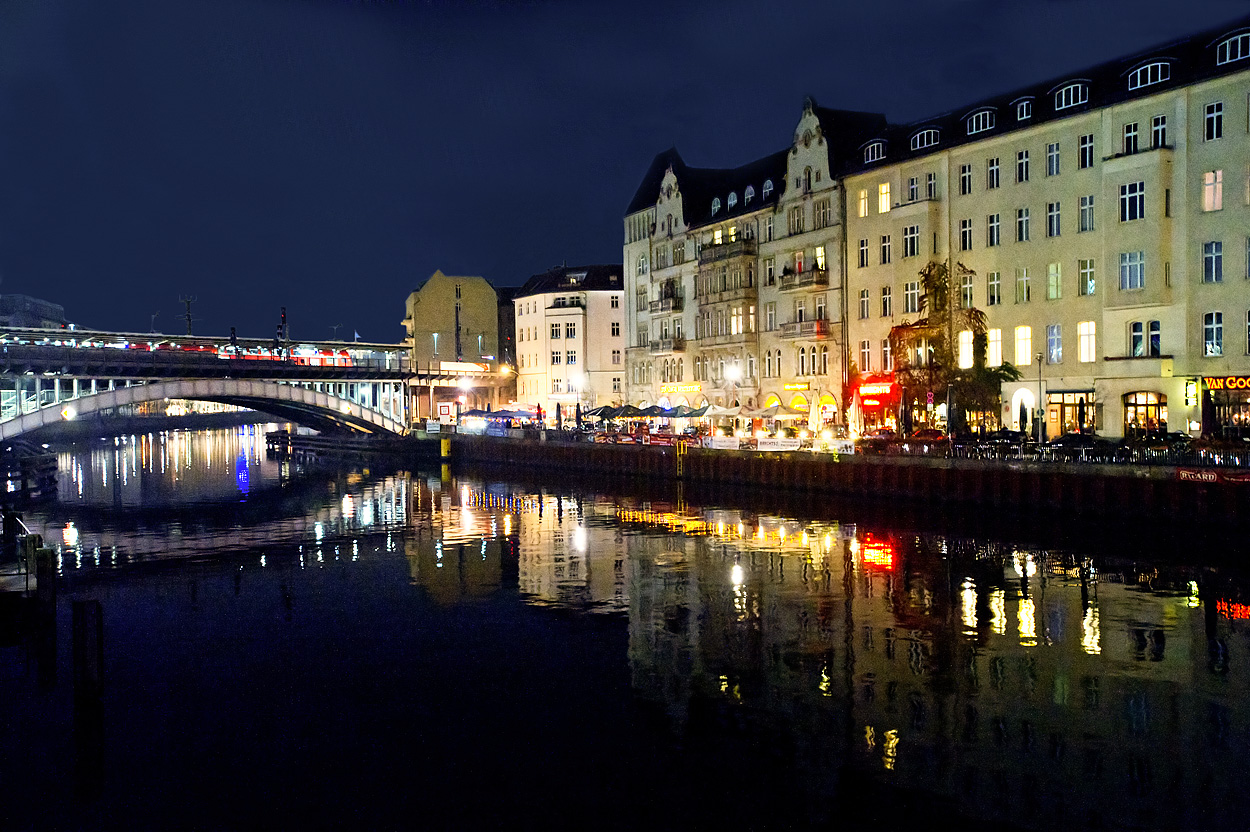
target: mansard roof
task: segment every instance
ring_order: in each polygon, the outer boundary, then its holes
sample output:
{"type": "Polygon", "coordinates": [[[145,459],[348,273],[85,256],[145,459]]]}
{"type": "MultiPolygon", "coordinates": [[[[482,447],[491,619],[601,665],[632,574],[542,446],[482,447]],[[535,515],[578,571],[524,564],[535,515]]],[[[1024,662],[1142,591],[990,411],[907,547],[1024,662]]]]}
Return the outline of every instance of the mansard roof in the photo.
{"type": "Polygon", "coordinates": [[[1084,69],[1078,70],[905,124],[883,125],[844,142],[861,148],[859,152],[839,156],[838,174],[852,173],[924,156],[937,151],[1007,133],[1221,76],[1250,69],[1250,17],[1245,17],[1184,38],[1167,42],[1084,69]],[[937,129],[939,136],[936,144],[913,147],[913,138],[926,129],[937,129]],[[866,163],[863,149],[876,140],[885,142],[885,155],[866,163]],[[993,113],[991,118],[982,118],[970,134],[972,117],[984,112],[993,113]],[[1018,106],[1028,103],[1028,116],[1021,117],[1018,106]],[[1166,66],[1166,70],[1151,71],[1148,67],[1158,64],[1166,66]]]}
{"type": "Polygon", "coordinates": [[[624,285],[622,280],[623,268],[621,264],[599,264],[582,266],[564,266],[554,267],[546,272],[532,276],[525,284],[516,291],[515,299],[555,292],[580,291],[621,291],[624,285]]]}
{"type": "Polygon", "coordinates": [[[788,148],[735,168],[696,168],[687,165],[674,147],[656,156],[630,204],[627,215],[653,207],[658,199],[665,172],[672,167],[682,199],[682,208],[686,225],[695,227],[756,211],[766,205],[775,204],[785,184],[788,148]],[[754,195],[748,203],[744,196],[748,186],[754,188],[754,195]],[[736,205],[727,204],[730,193],[736,194],[736,205]],[[765,182],[772,182],[770,193],[764,197],[765,182]],[[720,202],[719,210],[712,212],[713,202],[718,198],[720,202]]]}

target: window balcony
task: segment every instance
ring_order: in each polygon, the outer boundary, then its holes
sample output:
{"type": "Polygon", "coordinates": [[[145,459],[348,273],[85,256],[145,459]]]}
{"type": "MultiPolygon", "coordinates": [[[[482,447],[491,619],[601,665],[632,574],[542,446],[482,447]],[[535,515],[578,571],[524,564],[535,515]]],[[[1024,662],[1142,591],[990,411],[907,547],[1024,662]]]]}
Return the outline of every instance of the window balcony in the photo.
{"type": "Polygon", "coordinates": [[[651,314],[656,314],[683,311],[684,301],[683,297],[678,296],[660,299],[655,301],[650,301],[649,310],[651,314]]]}
{"type": "Polygon", "coordinates": [[[758,296],[757,288],[753,286],[741,286],[736,288],[732,288],[717,292],[711,292],[698,298],[699,304],[704,307],[716,304],[742,300],[756,300],[758,296]]]}
{"type": "Polygon", "coordinates": [[[678,353],[684,353],[685,349],[685,337],[676,337],[650,341],[649,353],[652,355],[664,355],[678,353]]]}
{"type": "Polygon", "coordinates": [[[571,297],[565,298],[555,298],[550,306],[546,308],[551,309],[572,308],[577,309],[585,308],[585,299],[582,297],[571,297]]]}
{"type": "Polygon", "coordinates": [[[808,338],[817,339],[828,339],[834,335],[829,320],[811,320],[782,324],[780,328],[780,337],[784,339],[808,338]]]}
{"type": "Polygon", "coordinates": [[[829,283],[827,270],[816,268],[796,274],[792,273],[783,273],[778,281],[779,289],[783,291],[789,291],[816,286],[827,287],[829,283]]]}
{"type": "Polygon", "coordinates": [[[700,266],[739,256],[754,256],[757,252],[757,240],[745,238],[716,245],[704,246],[699,255],[699,262],[700,266]]]}
{"type": "Polygon", "coordinates": [[[758,343],[758,334],[752,331],[735,334],[707,334],[698,339],[700,347],[753,344],[758,343]]]}

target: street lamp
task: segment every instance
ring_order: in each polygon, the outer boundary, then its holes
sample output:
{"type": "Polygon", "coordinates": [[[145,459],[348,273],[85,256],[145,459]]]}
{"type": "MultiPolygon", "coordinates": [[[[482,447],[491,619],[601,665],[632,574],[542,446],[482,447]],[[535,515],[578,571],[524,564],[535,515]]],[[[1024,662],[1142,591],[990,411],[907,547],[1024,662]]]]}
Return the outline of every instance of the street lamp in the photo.
{"type": "Polygon", "coordinates": [[[456,402],[456,423],[459,425],[463,406],[467,403],[467,394],[473,388],[472,380],[463,376],[458,382],[458,387],[461,392],[457,397],[456,402]]]}
{"type": "Polygon", "coordinates": [[[1042,440],[1042,419],[1044,412],[1042,401],[1042,375],[1044,354],[1037,351],[1036,356],[1038,363],[1038,386],[1037,411],[1037,441],[1040,446],[1042,440]]]}

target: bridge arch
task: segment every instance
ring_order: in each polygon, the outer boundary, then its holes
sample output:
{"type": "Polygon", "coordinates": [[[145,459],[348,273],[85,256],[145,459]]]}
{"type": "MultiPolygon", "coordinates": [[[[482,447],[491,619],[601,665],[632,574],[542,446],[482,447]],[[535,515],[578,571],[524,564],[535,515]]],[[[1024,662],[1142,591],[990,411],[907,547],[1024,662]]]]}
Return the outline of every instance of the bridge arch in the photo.
{"type": "Polygon", "coordinates": [[[403,435],[408,431],[402,422],[350,400],[301,385],[242,379],[177,379],[139,384],[83,395],[54,404],[45,405],[0,423],[0,442],[51,424],[121,406],[171,398],[212,401],[247,407],[319,429],[346,429],[358,432],[403,435]]]}

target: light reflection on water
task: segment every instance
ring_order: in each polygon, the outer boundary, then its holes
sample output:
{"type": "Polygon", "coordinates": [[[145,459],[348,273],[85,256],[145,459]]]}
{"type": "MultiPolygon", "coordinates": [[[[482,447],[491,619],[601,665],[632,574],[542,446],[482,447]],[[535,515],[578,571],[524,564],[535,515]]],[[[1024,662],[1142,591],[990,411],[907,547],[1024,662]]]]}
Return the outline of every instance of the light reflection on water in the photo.
{"type": "MultiPolygon", "coordinates": [[[[785,748],[794,779],[811,795],[830,795],[849,767],[880,784],[937,794],[973,818],[1028,827],[1236,828],[1248,805],[1239,777],[1250,732],[1245,716],[1247,630],[1235,586],[1219,583],[1203,568],[1144,564],[1099,553],[1038,550],[994,540],[970,540],[852,523],[569,493],[531,493],[506,485],[405,474],[309,475],[297,500],[273,499],[292,486],[245,432],[229,436],[141,442],[64,457],[75,472],[60,506],[29,518],[61,552],[61,570],[70,588],[138,562],[219,558],[222,570],[282,570],[284,598],[299,569],[395,561],[418,596],[446,609],[513,591],[520,605],[614,616],[628,632],[628,674],[634,697],[663,714],[665,730],[680,737],[713,724],[785,748]],[[118,476],[123,506],[159,504],[193,489],[214,499],[230,490],[264,510],[257,514],[211,516],[196,522],[161,515],[142,523],[93,509],[116,502],[118,476]]],[[[787,807],[782,820],[812,820],[811,810],[787,807]]]]}

